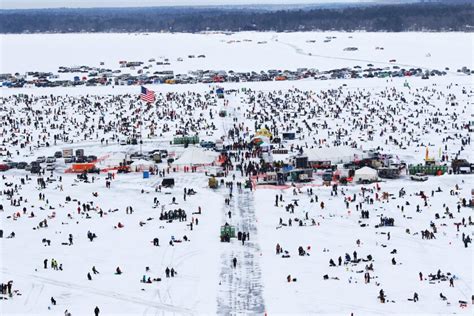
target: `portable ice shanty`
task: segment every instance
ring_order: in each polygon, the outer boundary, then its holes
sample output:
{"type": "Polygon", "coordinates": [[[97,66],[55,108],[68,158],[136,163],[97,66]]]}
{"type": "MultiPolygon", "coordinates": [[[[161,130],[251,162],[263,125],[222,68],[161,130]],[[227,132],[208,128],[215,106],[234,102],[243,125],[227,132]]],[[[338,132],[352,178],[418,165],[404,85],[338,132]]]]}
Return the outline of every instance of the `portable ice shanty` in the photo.
{"type": "Polygon", "coordinates": [[[173,187],[175,185],[175,181],[174,178],[165,178],[164,180],[163,178],[162,185],[164,187],[173,187]]]}

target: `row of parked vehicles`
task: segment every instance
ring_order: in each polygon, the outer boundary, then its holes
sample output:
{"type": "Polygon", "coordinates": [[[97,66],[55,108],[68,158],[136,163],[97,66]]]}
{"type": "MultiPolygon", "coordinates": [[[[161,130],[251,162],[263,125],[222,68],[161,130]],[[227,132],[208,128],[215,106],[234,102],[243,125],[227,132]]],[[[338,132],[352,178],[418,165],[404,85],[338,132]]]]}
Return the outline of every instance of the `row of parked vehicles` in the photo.
{"type": "MultiPolygon", "coordinates": [[[[17,162],[9,161],[4,163],[0,163],[0,171],[6,171],[12,169],[17,169],[29,171],[32,173],[38,173],[42,170],[41,163],[37,161],[34,161],[30,163],[24,162],[17,162]]],[[[52,163],[48,163],[46,166],[46,170],[50,170],[51,171],[55,169],[55,165],[52,163]]]]}
{"type": "Polygon", "coordinates": [[[40,156],[36,158],[36,160],[29,163],[27,162],[21,162],[7,161],[4,163],[0,163],[0,171],[6,171],[10,169],[22,169],[28,171],[32,173],[39,173],[43,168],[48,171],[52,171],[56,169],[57,158],[58,159],[64,158],[64,163],[68,164],[73,163],[89,163],[93,162],[97,160],[97,156],[93,155],[84,156],[84,149],[77,149],[74,156],[74,151],[71,149],[66,149],[62,151],[57,151],[51,156],[40,156]]]}

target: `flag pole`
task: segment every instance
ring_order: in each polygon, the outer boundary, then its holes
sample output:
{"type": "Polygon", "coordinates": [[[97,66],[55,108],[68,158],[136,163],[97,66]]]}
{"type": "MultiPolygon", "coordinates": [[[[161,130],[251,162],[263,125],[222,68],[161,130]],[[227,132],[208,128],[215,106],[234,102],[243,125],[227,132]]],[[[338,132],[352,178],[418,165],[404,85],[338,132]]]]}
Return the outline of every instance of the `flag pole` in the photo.
{"type": "Polygon", "coordinates": [[[143,144],[142,137],[142,126],[143,122],[142,111],[142,105],[143,107],[141,100],[140,102],[140,156],[142,156],[142,142],[143,144]]]}

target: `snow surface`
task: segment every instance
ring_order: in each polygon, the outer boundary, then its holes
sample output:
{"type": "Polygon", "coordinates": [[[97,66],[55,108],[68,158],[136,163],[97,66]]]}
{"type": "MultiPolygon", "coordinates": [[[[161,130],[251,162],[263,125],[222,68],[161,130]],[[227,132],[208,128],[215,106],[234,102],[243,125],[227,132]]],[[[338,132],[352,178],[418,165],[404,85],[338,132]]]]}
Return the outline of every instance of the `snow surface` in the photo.
{"type": "Polygon", "coordinates": [[[2,54],[0,68],[0,73],[24,73],[28,71],[57,71],[59,66],[78,66],[85,65],[99,67],[100,62],[105,62],[104,67],[118,68],[120,61],[147,61],[152,58],[169,58],[171,66],[155,66],[153,70],[173,70],[177,73],[186,73],[190,70],[225,70],[244,71],[278,69],[295,70],[300,67],[304,67],[325,70],[337,68],[358,66],[365,67],[369,62],[377,67],[399,65],[405,67],[419,67],[442,70],[447,67],[454,71],[464,66],[473,69],[473,33],[374,33],[356,32],[352,33],[330,32],[278,33],[241,32],[229,35],[221,34],[189,34],[185,33],[167,34],[152,33],[146,34],[58,34],[2,35],[2,54]],[[186,58],[191,54],[196,56],[204,54],[207,58],[186,58]],[[358,51],[343,51],[347,47],[357,47],[358,51]],[[336,37],[329,42],[324,42],[328,37],[336,37]],[[397,59],[397,63],[388,63],[393,59],[397,59]],[[180,57],[184,58],[181,63],[176,60],[180,57]],[[375,50],[382,46],[384,50],[375,50]]]}
{"type": "MultiPolygon", "coordinates": [[[[461,227],[458,233],[454,224],[473,215],[471,208],[455,209],[462,196],[469,199],[473,185],[473,175],[445,175],[420,183],[410,181],[407,176],[382,182],[380,192],[393,194],[389,199],[363,205],[370,213],[370,219],[361,219],[354,202],[347,209],[342,195],[332,196],[330,187],[322,187],[320,176],[294,196],[293,188],[258,187],[255,191],[234,189],[231,198],[228,188],[208,189],[205,173],[170,173],[176,180],[175,188],[154,192],[163,177],[143,178],[141,173],[117,174],[109,190],[105,186],[105,174],[100,174],[93,183],[78,182],[75,175],[63,173],[66,167],[59,159],[53,182],[40,191],[34,175],[13,197],[24,197],[21,207],[13,206],[5,194],[1,195],[0,228],[5,232],[0,241],[1,282],[14,281],[13,288],[23,295],[0,301],[0,314],[5,315],[62,315],[67,308],[73,315],[92,315],[95,305],[100,307],[101,315],[274,314],[383,315],[387,314],[420,315],[472,314],[471,303],[473,272],[472,243],[465,249],[461,239],[462,231],[473,238],[472,226],[461,227]],[[374,260],[371,284],[363,284],[364,263],[330,267],[328,261],[355,250],[361,259],[370,254],[374,260]],[[235,239],[229,244],[219,242],[219,229],[226,221],[251,235],[244,247],[235,239]],[[80,202],[92,201],[106,213],[102,218],[93,210],[90,219],[76,213],[77,202],[65,202],[66,195],[80,202]],[[167,223],[158,219],[162,204],[166,210],[182,207],[188,214],[188,221],[167,223]],[[438,269],[456,275],[453,288],[446,282],[419,281],[418,273],[435,274],[438,269]],[[279,220],[304,219],[306,211],[317,224],[313,226],[305,220],[306,226],[278,226],[279,220]],[[419,231],[429,229],[432,220],[438,229],[435,240],[422,240],[419,231]],[[54,258],[63,265],[64,271],[43,269],[44,258],[54,258]],[[382,215],[395,218],[395,226],[376,228],[382,215]],[[291,258],[282,258],[274,253],[277,242],[290,253],[291,258]],[[24,215],[13,221],[12,213],[21,212],[23,207],[37,215],[33,218],[24,215]],[[139,283],[143,274],[164,279],[150,284],[139,283]],[[48,220],[48,228],[32,229],[55,211],[57,217],[48,220]],[[176,278],[165,278],[165,267],[173,267],[179,272],[176,278]],[[445,204],[455,217],[435,220],[434,213],[444,216],[445,204]],[[85,277],[93,265],[101,272],[90,281],[85,277]],[[294,215],[286,212],[284,206],[298,199],[294,215]],[[383,287],[389,302],[382,305],[376,298],[383,287]],[[183,188],[194,188],[198,193],[183,200],[183,188]],[[191,240],[169,246],[171,236],[181,240],[185,234],[191,240]],[[298,256],[298,246],[309,249],[310,256],[298,256]],[[428,206],[416,195],[420,190],[428,195],[428,206]],[[306,191],[311,187],[319,202],[313,203],[306,191]],[[88,229],[99,237],[91,243],[86,237],[88,229]],[[274,207],[276,194],[282,194],[284,202],[274,207]],[[66,246],[68,234],[74,235],[74,245],[66,246]],[[420,301],[416,303],[406,300],[419,293],[420,301]],[[191,216],[200,220],[190,231],[191,216]],[[152,245],[153,237],[160,238],[160,248],[152,245]],[[468,308],[460,308],[458,300],[468,301],[468,308]],[[397,197],[401,187],[408,193],[404,198],[397,197]],[[237,268],[231,268],[232,257],[238,257],[237,268]],[[438,298],[440,291],[446,296],[450,305],[438,298]],[[133,206],[134,214],[125,214],[126,206],[133,206]],[[43,246],[42,238],[51,239],[51,246],[43,246]],[[47,202],[38,200],[38,193],[45,193],[47,202]],[[155,196],[161,202],[158,208],[152,208],[155,196]],[[286,278],[289,274],[298,281],[288,283],[286,278]],[[192,215],[200,205],[203,214],[192,215]],[[56,298],[57,306],[51,306],[50,297],[56,298]],[[123,275],[113,275],[118,265],[123,275]],[[339,279],[322,280],[325,274],[339,279]],[[118,222],[124,223],[124,228],[114,229],[118,222]],[[439,186],[443,192],[430,196],[439,186]],[[16,238],[4,238],[13,231],[16,238]],[[392,265],[391,258],[396,257],[398,265],[392,265]],[[230,206],[225,205],[224,198],[230,198],[230,206]],[[423,212],[416,212],[416,205],[420,205],[423,212]],[[59,176],[62,180],[63,192],[59,187],[59,176]],[[170,204],[175,196],[178,205],[170,204]]],[[[170,65],[176,71],[204,68],[243,70],[277,68],[313,67],[323,69],[376,61],[384,63],[393,58],[401,63],[433,68],[472,66],[472,34],[441,34],[428,33],[378,34],[355,33],[240,33],[232,35],[141,34],[3,35],[1,72],[50,70],[61,65],[110,63],[115,65],[122,59],[146,59],[162,55],[173,59],[190,54],[206,54],[206,61],[188,60],[170,65]],[[252,43],[227,44],[221,40],[252,38],[252,43]],[[297,54],[300,49],[333,57],[313,57],[297,54]],[[345,46],[358,46],[359,52],[342,52],[345,46]],[[330,34],[338,37],[330,43],[321,43],[330,34]],[[385,46],[385,51],[375,51],[375,46],[385,46]],[[305,42],[312,38],[317,39],[316,45],[305,42]],[[266,39],[269,44],[255,44],[266,39]]],[[[472,120],[472,77],[450,74],[445,77],[429,79],[408,78],[411,89],[404,87],[405,79],[375,79],[222,84],[227,89],[250,88],[257,91],[313,91],[314,102],[323,105],[320,92],[340,89],[343,96],[365,94],[383,103],[379,112],[386,114],[388,105],[401,107],[394,117],[397,127],[405,121],[436,158],[445,137],[466,131],[453,127],[453,113],[460,115],[458,123],[472,120]],[[446,130],[435,133],[428,120],[438,111],[443,112],[446,130]],[[410,118],[416,109],[413,102],[423,97],[429,101],[420,117],[410,118]],[[402,107],[399,99],[382,96],[387,90],[403,94],[411,105],[402,107]],[[448,94],[456,95],[456,104],[447,106],[448,94]]],[[[102,131],[96,136],[76,127],[71,118],[84,122],[86,116],[98,119],[102,113],[63,101],[65,114],[54,120],[65,124],[74,143],[23,149],[11,146],[14,161],[31,161],[40,155],[48,156],[64,148],[85,148],[87,154],[108,157],[101,164],[115,163],[125,155],[138,150],[138,146],[100,145],[100,137],[110,137],[102,131]]],[[[253,131],[254,119],[246,116],[255,104],[249,102],[248,94],[241,92],[226,95],[227,106],[219,99],[211,120],[208,110],[196,109],[189,116],[177,102],[172,105],[184,119],[201,117],[217,126],[215,131],[202,127],[198,132],[201,138],[213,140],[223,135],[234,124],[233,117],[253,131]],[[226,107],[231,116],[221,119],[216,112],[226,107]]],[[[26,93],[31,95],[85,97],[92,101],[107,102],[112,96],[137,95],[138,87],[107,87],[2,89],[2,108],[15,111],[12,117],[26,120],[25,104],[6,100],[9,96],[26,93]]],[[[413,142],[404,149],[385,141],[390,134],[400,140],[407,135],[398,130],[370,141],[365,132],[353,131],[350,137],[366,150],[383,144],[384,149],[411,163],[423,162],[425,147],[413,142]]],[[[164,147],[178,157],[184,149],[168,144],[180,124],[163,119],[158,125],[169,124],[172,129],[161,136],[144,139],[143,151],[164,147]]],[[[158,93],[194,91],[208,93],[215,85],[149,86],[158,93]]],[[[12,170],[2,173],[1,190],[8,190],[7,183],[19,184],[28,172],[12,170]]],[[[369,115],[376,135],[386,127],[381,118],[368,113],[369,104],[360,100],[361,115],[369,115]]],[[[332,131],[345,126],[352,115],[347,109],[341,117],[326,119],[332,131]]],[[[357,203],[363,199],[360,184],[344,187],[345,196],[357,195],[357,203]]],[[[302,145],[313,137],[335,139],[324,130],[318,136],[304,131],[305,139],[293,142],[302,145]]],[[[453,138],[446,153],[451,157],[461,148],[460,139],[453,138]]],[[[116,103],[105,108],[106,121],[115,121],[116,103]]],[[[32,106],[39,110],[61,107],[60,103],[46,105],[46,101],[38,101],[32,106]]],[[[22,123],[36,141],[41,132],[22,123]]],[[[469,145],[462,154],[473,161],[472,149],[469,145]]],[[[279,124],[301,125],[302,117],[279,124]]],[[[261,114],[272,109],[258,105],[254,111],[261,114]]],[[[133,109],[122,109],[128,118],[133,117],[133,109]]],[[[1,137],[10,139],[12,132],[5,130],[1,137]]],[[[240,172],[230,172],[241,182],[240,172]]],[[[316,123],[325,118],[312,118],[316,123]]],[[[366,193],[375,199],[375,193],[366,193]]]]}

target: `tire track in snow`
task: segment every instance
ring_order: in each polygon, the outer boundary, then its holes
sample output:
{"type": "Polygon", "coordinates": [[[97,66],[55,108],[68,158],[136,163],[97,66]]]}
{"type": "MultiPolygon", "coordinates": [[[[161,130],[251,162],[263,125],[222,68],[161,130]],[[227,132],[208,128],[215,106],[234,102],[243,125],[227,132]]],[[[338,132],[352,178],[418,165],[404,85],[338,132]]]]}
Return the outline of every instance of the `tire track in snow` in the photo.
{"type": "Polygon", "coordinates": [[[118,293],[112,291],[102,290],[88,286],[84,286],[68,282],[59,281],[36,275],[30,274],[25,274],[11,273],[8,269],[2,268],[3,273],[12,274],[18,276],[37,280],[43,284],[48,284],[73,290],[90,293],[118,300],[120,301],[134,303],[139,305],[144,306],[155,308],[158,310],[175,313],[191,315],[194,313],[189,309],[171,305],[172,304],[166,304],[150,301],[140,298],[118,293]]]}
{"type": "MultiPolygon", "coordinates": [[[[263,314],[265,310],[263,296],[263,287],[261,277],[261,271],[258,259],[260,249],[258,245],[255,241],[257,235],[255,211],[252,192],[244,191],[231,199],[230,210],[232,213],[232,220],[230,224],[235,223],[237,230],[250,233],[251,241],[247,241],[245,246],[240,245],[239,241],[235,240],[229,244],[225,243],[221,244],[224,251],[221,256],[222,266],[220,275],[222,287],[218,296],[217,314],[223,315],[250,314],[263,314]],[[237,266],[235,269],[231,267],[233,257],[237,258],[237,266]]],[[[223,211],[225,218],[228,210],[226,206],[223,211]]]]}
{"type": "MultiPolygon", "coordinates": [[[[306,53],[303,49],[294,44],[289,43],[281,41],[275,38],[272,38],[275,42],[280,43],[294,49],[296,53],[302,55],[310,57],[315,57],[328,59],[339,60],[370,63],[377,64],[406,67],[415,68],[420,68],[424,70],[430,70],[432,69],[427,67],[416,65],[399,63],[393,62],[395,63],[380,61],[354,58],[342,57],[323,55],[310,53],[306,53]]],[[[452,71],[448,71],[446,72],[452,74],[460,76],[460,74],[456,72],[452,71]]]]}

